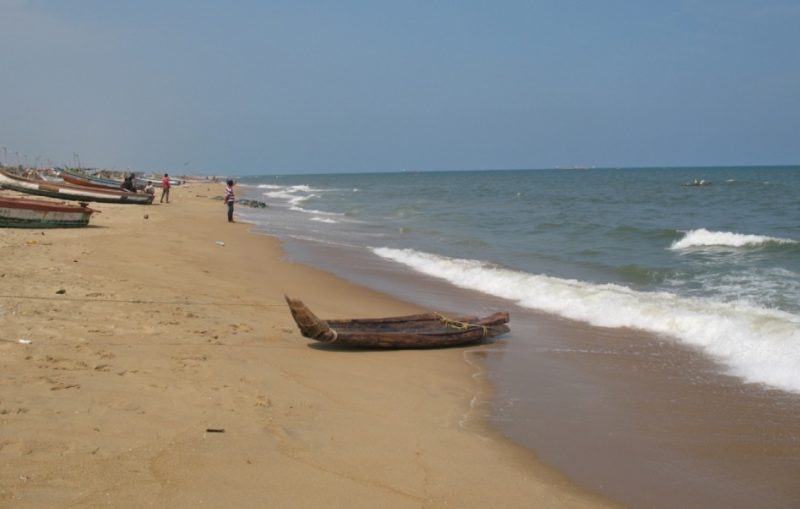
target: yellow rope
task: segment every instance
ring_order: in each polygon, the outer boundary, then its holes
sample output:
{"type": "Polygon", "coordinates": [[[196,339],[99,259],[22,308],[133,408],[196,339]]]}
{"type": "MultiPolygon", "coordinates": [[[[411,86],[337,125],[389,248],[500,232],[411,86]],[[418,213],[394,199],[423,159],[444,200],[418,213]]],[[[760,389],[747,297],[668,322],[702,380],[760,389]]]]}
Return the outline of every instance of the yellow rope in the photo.
{"type": "Polygon", "coordinates": [[[488,329],[485,325],[471,324],[454,320],[443,315],[437,312],[432,313],[447,327],[452,328],[459,330],[467,330],[474,327],[478,327],[482,328],[482,336],[485,337],[488,335],[488,329]]]}

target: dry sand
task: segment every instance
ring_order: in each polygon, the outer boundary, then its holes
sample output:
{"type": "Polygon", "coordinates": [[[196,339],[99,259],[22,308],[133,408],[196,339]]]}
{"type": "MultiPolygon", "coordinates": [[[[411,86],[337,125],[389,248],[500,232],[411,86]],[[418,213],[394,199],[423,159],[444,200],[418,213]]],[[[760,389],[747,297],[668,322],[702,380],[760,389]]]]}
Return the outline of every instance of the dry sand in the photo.
{"type": "Polygon", "coordinates": [[[609,505],[537,462],[531,454],[505,441],[470,416],[471,403],[481,391],[477,364],[466,361],[466,354],[482,347],[426,351],[345,351],[316,347],[299,335],[282,300],[283,293],[302,299],[323,317],[390,316],[419,310],[412,304],[400,302],[313,269],[285,262],[278,240],[251,232],[246,224],[227,224],[224,205],[210,197],[222,194],[222,186],[194,185],[173,188],[170,204],[147,206],[99,205],[89,228],[65,230],[0,230],[0,507],[29,508],[163,507],[168,508],[225,507],[599,507],[609,505]]]}

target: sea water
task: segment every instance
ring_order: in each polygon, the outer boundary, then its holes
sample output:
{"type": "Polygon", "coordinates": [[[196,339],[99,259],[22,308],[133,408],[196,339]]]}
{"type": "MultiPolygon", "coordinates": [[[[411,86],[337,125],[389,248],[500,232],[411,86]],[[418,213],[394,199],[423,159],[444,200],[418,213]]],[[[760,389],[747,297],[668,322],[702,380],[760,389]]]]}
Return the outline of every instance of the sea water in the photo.
{"type": "Polygon", "coordinates": [[[433,172],[248,177],[238,180],[247,197],[267,201],[269,210],[238,208],[238,214],[276,236],[313,243],[348,246],[458,287],[474,290],[521,306],[602,327],[628,327],[666,336],[699,349],[741,380],[800,394],[800,167],[721,167],[717,168],[678,168],[433,172]],[[707,182],[702,186],[686,185],[697,179],[707,182]]]}

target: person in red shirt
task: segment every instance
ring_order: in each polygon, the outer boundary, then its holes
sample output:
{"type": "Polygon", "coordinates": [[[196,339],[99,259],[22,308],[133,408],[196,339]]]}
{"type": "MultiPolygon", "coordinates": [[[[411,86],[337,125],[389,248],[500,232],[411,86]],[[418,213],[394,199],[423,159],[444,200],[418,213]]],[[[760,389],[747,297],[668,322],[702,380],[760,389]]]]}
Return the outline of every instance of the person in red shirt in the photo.
{"type": "Polygon", "coordinates": [[[165,173],[161,181],[162,185],[162,192],[160,202],[163,203],[166,197],[166,202],[169,203],[170,180],[168,175],[169,174],[165,173]]]}

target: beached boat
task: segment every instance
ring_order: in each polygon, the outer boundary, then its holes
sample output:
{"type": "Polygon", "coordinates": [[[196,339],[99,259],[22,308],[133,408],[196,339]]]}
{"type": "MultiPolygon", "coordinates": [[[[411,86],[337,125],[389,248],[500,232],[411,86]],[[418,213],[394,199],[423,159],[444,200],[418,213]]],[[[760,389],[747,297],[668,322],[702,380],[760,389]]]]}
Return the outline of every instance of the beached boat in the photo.
{"type": "Polygon", "coordinates": [[[479,318],[474,316],[448,317],[436,312],[414,315],[384,318],[350,319],[338,320],[322,320],[316,317],[312,311],[299,300],[286,297],[286,301],[293,317],[303,336],[325,343],[368,348],[428,348],[445,347],[475,343],[498,336],[509,331],[507,324],[509,317],[507,312],[499,312],[484,318],[479,318]]]}
{"type": "Polygon", "coordinates": [[[148,204],[152,203],[154,196],[146,193],[135,193],[118,190],[96,188],[55,182],[37,181],[24,178],[4,171],[0,171],[0,187],[24,193],[76,201],[133,204],[148,204]]]}
{"type": "Polygon", "coordinates": [[[66,182],[73,185],[85,186],[106,189],[120,190],[123,181],[109,178],[104,178],[97,176],[86,175],[71,169],[63,169],[60,174],[62,179],[66,182]]]}
{"type": "Polygon", "coordinates": [[[87,225],[94,210],[85,206],[80,206],[63,203],[57,203],[39,200],[22,198],[0,197],[0,227],[31,228],[55,228],[82,227],[87,225]]]}
{"type": "MultiPolygon", "coordinates": [[[[148,183],[153,185],[155,187],[163,187],[162,182],[163,177],[155,176],[140,176],[135,179],[136,186],[145,187],[148,183]]],[[[169,178],[170,187],[174,187],[183,184],[184,180],[169,178]]]]}

